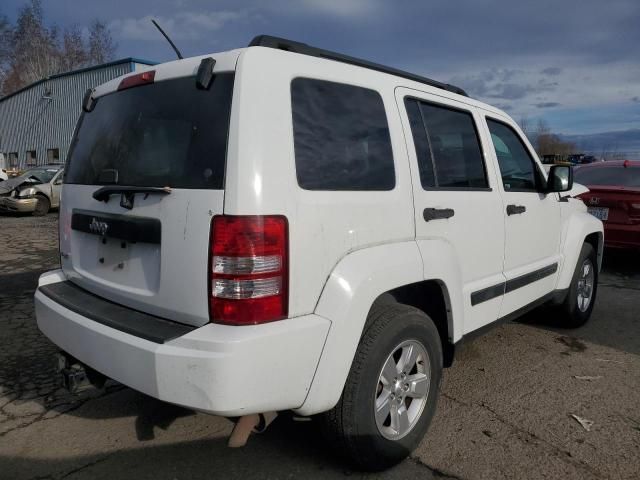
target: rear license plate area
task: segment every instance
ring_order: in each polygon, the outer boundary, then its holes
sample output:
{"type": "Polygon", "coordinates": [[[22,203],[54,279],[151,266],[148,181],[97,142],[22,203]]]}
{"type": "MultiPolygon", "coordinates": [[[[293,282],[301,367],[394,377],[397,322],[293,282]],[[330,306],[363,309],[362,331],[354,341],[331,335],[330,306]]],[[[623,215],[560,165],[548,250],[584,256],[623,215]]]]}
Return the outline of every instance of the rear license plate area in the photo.
{"type": "Polygon", "coordinates": [[[601,221],[605,221],[608,220],[609,210],[609,208],[603,207],[588,207],[588,213],[601,220],[601,221]]]}

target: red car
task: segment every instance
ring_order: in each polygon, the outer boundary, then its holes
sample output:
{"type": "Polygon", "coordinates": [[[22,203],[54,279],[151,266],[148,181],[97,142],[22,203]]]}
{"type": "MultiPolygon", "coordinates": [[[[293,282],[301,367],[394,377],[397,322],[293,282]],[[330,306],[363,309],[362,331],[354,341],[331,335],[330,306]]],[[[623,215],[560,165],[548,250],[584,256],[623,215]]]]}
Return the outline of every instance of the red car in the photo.
{"type": "Polygon", "coordinates": [[[587,206],[589,212],[603,221],[604,225],[605,246],[611,247],[640,249],[640,161],[623,160],[625,161],[609,161],[580,166],[574,170],[574,180],[591,190],[579,196],[587,206]]]}

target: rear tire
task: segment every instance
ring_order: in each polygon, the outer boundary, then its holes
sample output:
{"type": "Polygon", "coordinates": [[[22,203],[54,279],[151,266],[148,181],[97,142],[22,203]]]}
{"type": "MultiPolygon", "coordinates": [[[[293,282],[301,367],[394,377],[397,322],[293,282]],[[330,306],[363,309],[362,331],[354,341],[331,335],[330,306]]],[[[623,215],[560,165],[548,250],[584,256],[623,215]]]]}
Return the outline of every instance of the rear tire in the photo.
{"type": "Polygon", "coordinates": [[[419,309],[396,303],[385,303],[374,306],[370,314],[340,399],[337,405],[322,416],[324,431],[330,442],[347,461],[359,470],[378,471],[393,466],[408,456],[419,444],[427,430],[435,411],[442,370],[442,348],[438,331],[431,319],[419,309]]]}
{"type": "Polygon", "coordinates": [[[571,284],[564,301],[555,311],[555,324],[560,327],[567,328],[577,328],[584,325],[589,319],[591,315],[595,304],[599,274],[597,264],[597,256],[592,244],[584,243],[581,250],[571,282],[571,284]]]}
{"type": "Polygon", "coordinates": [[[35,216],[44,216],[49,212],[50,208],[50,202],[46,196],[38,194],[36,195],[37,201],[36,207],[32,214],[35,216]]]}

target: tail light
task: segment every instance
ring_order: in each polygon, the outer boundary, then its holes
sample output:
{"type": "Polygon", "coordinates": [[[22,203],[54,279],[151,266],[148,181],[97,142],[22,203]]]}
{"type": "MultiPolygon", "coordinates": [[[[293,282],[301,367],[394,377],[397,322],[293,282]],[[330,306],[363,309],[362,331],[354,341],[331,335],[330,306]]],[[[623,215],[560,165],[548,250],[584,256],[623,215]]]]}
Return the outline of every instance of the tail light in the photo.
{"type": "Polygon", "coordinates": [[[155,70],[150,70],[135,75],[131,75],[123,79],[118,86],[118,91],[133,87],[143,85],[154,83],[155,75],[155,70]]]}
{"type": "Polygon", "coordinates": [[[209,313],[212,322],[234,325],[245,325],[265,323],[286,318],[288,311],[288,227],[286,218],[282,216],[222,216],[215,216],[211,224],[209,277],[210,281],[209,313]]]}

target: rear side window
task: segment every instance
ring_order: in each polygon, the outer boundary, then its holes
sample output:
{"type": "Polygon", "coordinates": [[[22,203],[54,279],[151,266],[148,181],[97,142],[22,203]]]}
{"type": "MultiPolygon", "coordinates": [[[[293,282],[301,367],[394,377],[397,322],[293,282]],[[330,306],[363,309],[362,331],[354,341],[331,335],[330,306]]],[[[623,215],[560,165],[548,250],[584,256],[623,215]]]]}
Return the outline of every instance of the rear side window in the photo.
{"type": "Polygon", "coordinates": [[[405,103],[415,145],[422,187],[426,189],[440,188],[445,189],[485,189],[489,188],[479,139],[472,115],[468,112],[408,98],[405,103]]]}
{"type": "Polygon", "coordinates": [[[395,176],[393,156],[387,120],[382,98],[376,91],[349,85],[312,79],[297,78],[292,81],[291,88],[296,173],[299,186],[304,189],[311,190],[351,191],[356,190],[392,190],[395,186],[395,176]]]}
{"type": "Polygon", "coordinates": [[[209,90],[199,90],[193,77],[180,78],[127,89],[99,98],[93,111],[82,115],[72,147],[65,183],[100,185],[115,180],[118,185],[223,189],[226,158],[226,152],[234,77],[233,72],[215,75],[209,90]]]}
{"type": "Polygon", "coordinates": [[[537,191],[537,188],[540,183],[539,173],[533,159],[518,134],[510,127],[500,122],[487,118],[487,122],[498,161],[504,188],[505,191],[537,191]]]}
{"type": "Polygon", "coordinates": [[[574,169],[574,178],[577,183],[589,186],[618,186],[640,188],[640,168],[636,167],[610,166],[598,166],[594,167],[578,168],[574,169]]]}

